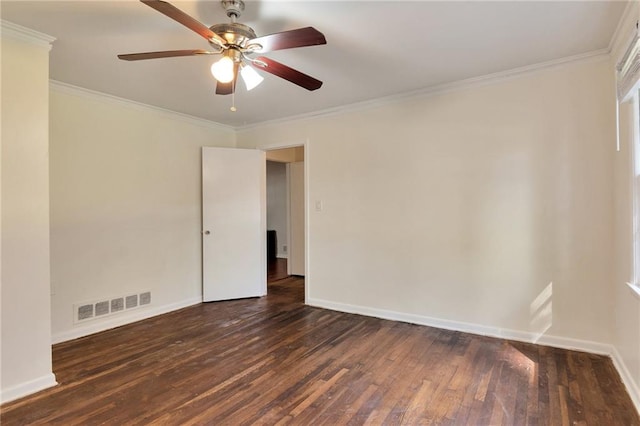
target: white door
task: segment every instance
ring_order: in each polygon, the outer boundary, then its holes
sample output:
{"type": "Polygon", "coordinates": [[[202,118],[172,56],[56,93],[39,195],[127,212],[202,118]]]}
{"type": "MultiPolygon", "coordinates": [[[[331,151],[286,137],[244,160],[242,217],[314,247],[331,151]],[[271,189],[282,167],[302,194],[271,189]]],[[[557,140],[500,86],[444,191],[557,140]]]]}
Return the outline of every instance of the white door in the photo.
{"type": "Polygon", "coordinates": [[[264,152],[258,150],[203,147],[202,153],[203,229],[203,302],[263,296],[267,292],[266,281],[266,161],[264,152]]]}
{"type": "Polygon", "coordinates": [[[304,162],[294,162],[289,164],[290,206],[290,229],[289,236],[290,240],[289,271],[290,275],[305,276],[305,206],[304,183],[304,162]]]}

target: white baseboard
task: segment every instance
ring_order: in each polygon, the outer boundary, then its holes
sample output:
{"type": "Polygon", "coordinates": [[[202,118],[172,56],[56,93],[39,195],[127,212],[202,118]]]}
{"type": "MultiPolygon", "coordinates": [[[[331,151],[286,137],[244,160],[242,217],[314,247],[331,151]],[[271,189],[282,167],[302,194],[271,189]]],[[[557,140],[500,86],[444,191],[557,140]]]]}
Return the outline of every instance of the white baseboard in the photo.
{"type": "Polygon", "coordinates": [[[640,413],[640,388],[630,373],[618,351],[613,345],[564,337],[537,334],[531,332],[497,328],[462,322],[372,308],[368,307],[334,302],[314,298],[310,298],[305,302],[309,305],[332,310],[369,316],[385,319],[429,326],[437,328],[524,342],[537,344],[565,349],[581,351],[604,355],[611,357],[615,368],[617,369],[638,412],[640,413]]]}
{"type": "MultiPolygon", "coordinates": [[[[480,325],[476,324],[379,309],[356,305],[346,304],[313,298],[309,298],[305,301],[308,305],[338,311],[434,327],[444,329],[549,346],[572,350],[582,351],[610,356],[615,367],[619,373],[636,408],[640,413],[640,389],[634,379],[617,349],[612,345],[577,339],[546,335],[540,336],[535,333],[480,325]]],[[[137,311],[125,317],[121,317],[60,333],[53,336],[53,344],[81,337],[186,307],[201,303],[200,297],[141,311],[137,311]]],[[[0,402],[4,403],[55,385],[57,384],[54,374],[50,374],[41,378],[3,390],[0,395],[0,402]]]]}
{"type": "Polygon", "coordinates": [[[640,389],[637,383],[629,371],[623,359],[618,350],[613,346],[611,356],[614,365],[621,377],[621,378],[627,389],[627,391],[638,411],[640,412],[640,389]]]}
{"type": "Polygon", "coordinates": [[[288,254],[277,254],[277,256],[275,257],[282,259],[288,259],[288,254]]]}
{"type": "Polygon", "coordinates": [[[362,306],[333,302],[319,299],[309,298],[307,304],[314,306],[339,311],[416,324],[486,336],[537,344],[606,355],[611,355],[611,345],[588,341],[554,336],[542,335],[533,332],[508,329],[486,326],[476,324],[392,311],[373,308],[362,306]]]}
{"type": "Polygon", "coordinates": [[[103,320],[95,320],[90,323],[80,325],[68,330],[56,333],[52,335],[52,344],[59,343],[71,340],[124,325],[180,309],[197,304],[202,303],[202,297],[197,297],[170,304],[155,307],[149,306],[148,308],[138,309],[122,315],[108,317],[103,320]]]}
{"type": "MultiPolygon", "coordinates": [[[[550,335],[542,335],[537,338],[529,339],[513,339],[547,346],[596,354],[609,356],[611,357],[614,347],[609,344],[605,344],[597,342],[550,335]]],[[[532,334],[534,337],[538,335],[532,334]]]]}
{"type": "Polygon", "coordinates": [[[0,405],[14,400],[57,385],[57,383],[54,373],[50,373],[41,377],[1,390],[0,395],[0,405]]]}

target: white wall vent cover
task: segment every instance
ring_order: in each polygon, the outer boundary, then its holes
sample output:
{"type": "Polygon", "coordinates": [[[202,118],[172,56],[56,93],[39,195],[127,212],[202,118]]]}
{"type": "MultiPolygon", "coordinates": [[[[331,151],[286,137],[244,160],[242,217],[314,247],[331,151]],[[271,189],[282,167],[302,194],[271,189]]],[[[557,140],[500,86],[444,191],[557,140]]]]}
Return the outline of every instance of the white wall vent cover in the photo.
{"type": "Polygon", "coordinates": [[[118,297],[120,298],[111,299],[111,312],[113,313],[124,310],[124,298],[122,297],[118,297]]]}
{"type": "Polygon", "coordinates": [[[96,303],[95,304],[95,317],[99,316],[106,315],[110,313],[109,305],[109,301],[104,301],[96,303]]]}
{"type": "Polygon", "coordinates": [[[82,320],[89,319],[93,317],[94,309],[94,305],[92,304],[84,304],[86,305],[81,305],[77,307],[77,318],[78,320],[82,320]]]}
{"type": "Polygon", "coordinates": [[[151,303],[151,292],[144,292],[139,295],[140,299],[139,300],[140,305],[147,305],[151,303]]]}
{"type": "Polygon", "coordinates": [[[138,296],[137,294],[135,295],[131,295],[126,297],[125,301],[125,305],[126,309],[130,309],[134,308],[138,306],[138,296]]]}
{"type": "Polygon", "coordinates": [[[73,304],[74,316],[74,323],[81,323],[90,320],[114,315],[151,304],[151,291],[146,291],[136,294],[131,294],[124,296],[119,296],[107,299],[96,300],[91,302],[73,304]]]}

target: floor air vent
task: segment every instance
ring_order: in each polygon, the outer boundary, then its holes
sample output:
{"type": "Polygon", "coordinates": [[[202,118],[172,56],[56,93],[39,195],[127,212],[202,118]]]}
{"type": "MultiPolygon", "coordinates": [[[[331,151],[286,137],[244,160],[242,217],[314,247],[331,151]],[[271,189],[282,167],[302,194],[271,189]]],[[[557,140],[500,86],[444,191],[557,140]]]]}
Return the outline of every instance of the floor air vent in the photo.
{"type": "Polygon", "coordinates": [[[151,291],[145,291],[145,292],[112,298],[74,305],[74,322],[77,323],[97,318],[105,317],[135,309],[151,304],[151,291]]]}

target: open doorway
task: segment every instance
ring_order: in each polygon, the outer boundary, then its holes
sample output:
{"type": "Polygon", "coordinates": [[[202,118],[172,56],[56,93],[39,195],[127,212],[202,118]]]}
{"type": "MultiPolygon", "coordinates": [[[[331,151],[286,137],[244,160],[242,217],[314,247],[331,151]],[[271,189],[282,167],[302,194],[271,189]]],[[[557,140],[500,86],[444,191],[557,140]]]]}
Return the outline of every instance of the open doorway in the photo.
{"type": "Polygon", "coordinates": [[[272,283],[292,276],[302,278],[305,274],[305,237],[304,146],[293,147],[266,151],[267,197],[267,282],[272,283]]]}

